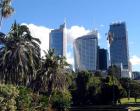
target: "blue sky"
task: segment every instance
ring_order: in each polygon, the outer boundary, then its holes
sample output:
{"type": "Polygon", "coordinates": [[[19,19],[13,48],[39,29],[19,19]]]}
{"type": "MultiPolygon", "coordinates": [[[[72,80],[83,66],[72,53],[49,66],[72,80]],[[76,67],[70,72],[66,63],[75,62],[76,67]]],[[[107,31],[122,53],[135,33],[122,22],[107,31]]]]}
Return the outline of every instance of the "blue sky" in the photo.
{"type": "Polygon", "coordinates": [[[99,43],[101,47],[107,48],[107,44],[105,34],[109,29],[109,24],[115,21],[125,21],[127,26],[128,31],[129,47],[130,57],[133,63],[133,70],[137,70],[140,71],[140,55],[139,46],[140,36],[139,38],[140,32],[140,13],[139,15],[140,7],[140,0],[87,0],[13,0],[12,5],[15,9],[15,13],[9,18],[5,20],[4,19],[2,30],[3,31],[7,33],[11,25],[15,20],[19,23],[25,23],[29,25],[29,23],[31,27],[35,27],[38,29],[45,35],[43,32],[47,31],[47,34],[50,30],[49,29],[59,28],[60,23],[61,25],[66,17],[67,24],[67,28],[71,31],[68,32],[72,32],[74,29],[85,31],[91,30],[96,28],[99,32],[101,37],[99,40],[99,43]]]}

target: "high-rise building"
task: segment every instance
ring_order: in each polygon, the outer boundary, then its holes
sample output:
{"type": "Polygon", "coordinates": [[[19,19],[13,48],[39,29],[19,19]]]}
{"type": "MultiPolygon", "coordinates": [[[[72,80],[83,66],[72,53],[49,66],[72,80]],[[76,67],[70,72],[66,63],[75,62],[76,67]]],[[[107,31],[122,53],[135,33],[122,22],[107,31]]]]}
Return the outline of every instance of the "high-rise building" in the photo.
{"type": "Polygon", "coordinates": [[[109,58],[107,49],[100,49],[99,47],[98,54],[99,66],[99,70],[107,70],[109,61],[109,58]]]}
{"type": "Polygon", "coordinates": [[[89,71],[95,71],[97,68],[97,64],[98,60],[97,62],[98,45],[98,32],[94,30],[94,31],[91,32],[86,35],[82,36],[78,38],[74,41],[74,54],[75,66],[75,70],[78,71],[88,70],[89,71]]]}
{"type": "Polygon", "coordinates": [[[116,22],[118,23],[114,23],[110,25],[109,33],[110,51],[110,55],[111,63],[112,65],[116,65],[120,64],[120,67],[122,67],[121,72],[121,77],[126,77],[131,78],[130,64],[129,61],[129,55],[128,40],[128,35],[125,22],[116,22]]]}
{"type": "Polygon", "coordinates": [[[55,55],[62,56],[66,56],[67,44],[66,28],[66,25],[65,22],[62,26],[61,24],[59,29],[55,29],[50,32],[50,39],[48,40],[50,40],[49,44],[49,48],[51,49],[55,49],[54,50],[55,55]]]}
{"type": "Polygon", "coordinates": [[[110,44],[110,54],[111,64],[115,65],[116,64],[122,64],[123,68],[125,69],[129,69],[129,55],[128,42],[128,38],[126,26],[125,22],[117,22],[119,23],[114,23],[110,25],[109,33],[111,34],[112,38],[112,40],[110,44]]]}
{"type": "Polygon", "coordinates": [[[140,80],[140,72],[136,71],[135,71],[133,72],[132,73],[132,78],[135,80],[140,80]]]}

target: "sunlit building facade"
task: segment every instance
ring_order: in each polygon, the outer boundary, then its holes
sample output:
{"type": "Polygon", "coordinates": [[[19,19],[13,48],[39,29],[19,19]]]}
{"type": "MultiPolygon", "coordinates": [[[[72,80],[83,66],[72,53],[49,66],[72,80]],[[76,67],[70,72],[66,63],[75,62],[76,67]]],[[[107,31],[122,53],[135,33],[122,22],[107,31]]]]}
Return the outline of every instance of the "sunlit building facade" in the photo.
{"type": "Polygon", "coordinates": [[[97,69],[98,65],[97,66],[98,61],[97,57],[98,49],[98,33],[97,31],[93,31],[88,34],[83,36],[82,36],[78,38],[74,41],[74,53],[75,69],[77,71],[84,71],[82,70],[95,71],[97,69]]]}
{"type": "Polygon", "coordinates": [[[54,49],[54,51],[55,55],[62,56],[66,56],[67,44],[66,28],[66,25],[65,22],[62,26],[61,24],[59,29],[55,29],[50,32],[50,36],[49,41],[50,39],[49,43],[49,47],[50,49],[54,49]]]}

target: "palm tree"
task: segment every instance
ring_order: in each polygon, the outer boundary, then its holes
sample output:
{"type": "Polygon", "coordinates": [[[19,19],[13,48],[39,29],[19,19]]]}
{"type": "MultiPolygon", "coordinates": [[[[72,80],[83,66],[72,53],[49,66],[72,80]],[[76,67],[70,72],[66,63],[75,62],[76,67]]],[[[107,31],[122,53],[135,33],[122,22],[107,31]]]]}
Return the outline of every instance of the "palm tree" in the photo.
{"type": "Polygon", "coordinates": [[[1,15],[0,20],[0,26],[1,28],[3,18],[6,18],[10,16],[14,11],[13,7],[11,7],[11,0],[1,0],[0,3],[0,17],[1,15]]]}
{"type": "Polygon", "coordinates": [[[65,57],[56,56],[53,49],[50,49],[47,54],[45,51],[45,59],[42,59],[42,65],[40,69],[40,71],[39,69],[37,73],[37,77],[33,84],[31,85],[34,90],[37,91],[46,92],[47,91],[49,95],[50,95],[52,91],[57,90],[62,90],[68,86],[67,83],[67,70],[65,68],[68,64],[66,61],[65,57]],[[41,87],[36,87],[39,85],[41,87]],[[40,89],[35,89],[38,88],[40,89]]]}
{"type": "Polygon", "coordinates": [[[10,32],[6,35],[2,33],[0,35],[0,41],[2,45],[0,49],[0,68],[1,74],[0,74],[2,81],[3,79],[6,83],[10,82],[14,84],[21,84],[21,83],[25,85],[34,78],[35,78],[36,74],[36,70],[39,68],[40,60],[40,45],[39,47],[40,40],[31,36],[30,32],[27,26],[23,25],[20,25],[15,22],[12,26],[10,32]]]}

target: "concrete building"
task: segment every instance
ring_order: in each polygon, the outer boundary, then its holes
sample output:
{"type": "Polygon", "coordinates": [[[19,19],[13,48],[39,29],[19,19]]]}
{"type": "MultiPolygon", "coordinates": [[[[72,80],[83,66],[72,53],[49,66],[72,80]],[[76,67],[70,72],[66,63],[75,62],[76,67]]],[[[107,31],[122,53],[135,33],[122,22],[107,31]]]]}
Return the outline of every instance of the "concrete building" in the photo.
{"type": "Polygon", "coordinates": [[[75,70],[78,71],[88,70],[89,71],[93,71],[97,70],[98,65],[97,62],[98,64],[98,59],[97,55],[98,51],[98,32],[95,30],[91,32],[86,35],[82,36],[78,38],[74,41],[74,54],[75,66],[75,70]]]}
{"type": "Polygon", "coordinates": [[[52,49],[54,49],[54,53],[59,56],[66,56],[67,44],[66,28],[66,24],[65,23],[59,26],[61,27],[59,29],[55,29],[50,32],[50,36],[49,40],[50,40],[49,44],[49,48],[52,49]]]}

